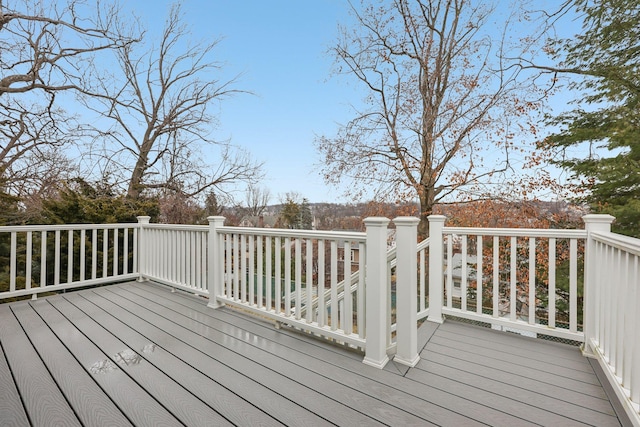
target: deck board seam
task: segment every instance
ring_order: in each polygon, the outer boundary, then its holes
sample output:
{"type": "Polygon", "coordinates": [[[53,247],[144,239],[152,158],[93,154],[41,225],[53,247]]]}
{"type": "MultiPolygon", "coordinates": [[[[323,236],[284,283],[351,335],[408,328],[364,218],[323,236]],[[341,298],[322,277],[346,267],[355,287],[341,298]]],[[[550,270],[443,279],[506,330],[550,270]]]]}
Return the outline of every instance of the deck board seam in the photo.
{"type": "MultiPolygon", "coordinates": [[[[362,392],[362,391],[336,381],[333,379],[322,374],[312,371],[307,367],[290,360],[282,359],[285,362],[301,369],[308,370],[318,376],[332,383],[339,384],[343,387],[356,392],[362,392]]],[[[308,385],[285,373],[279,371],[254,359],[249,359],[278,375],[282,375],[292,381],[297,383],[303,387],[311,389],[308,385]]],[[[350,406],[346,405],[342,402],[336,399],[336,397],[329,394],[323,393],[316,390],[319,393],[331,400],[341,405],[344,405],[352,410],[359,412],[363,415],[381,422],[379,419],[373,418],[370,414],[350,406]]],[[[362,393],[370,398],[389,406],[397,407],[377,397],[362,393]]],[[[181,313],[175,312],[178,315],[188,320],[202,324],[203,326],[211,328],[212,327],[197,320],[193,320],[181,313]]],[[[256,351],[278,357],[264,350],[243,341],[239,340],[249,346],[253,347],[256,351]]],[[[218,344],[210,338],[197,333],[201,337],[215,344],[218,344]]],[[[221,331],[217,331],[237,341],[238,339],[221,331]]],[[[246,357],[237,351],[228,349],[241,357],[246,357]]],[[[422,419],[426,422],[431,422],[417,415],[413,415],[422,419]]],[[[190,329],[183,325],[179,325],[186,330],[190,329]]],[[[169,321],[166,317],[157,313],[155,314],[164,317],[169,321]]]]}
{"type": "MultiPolygon", "coordinates": [[[[457,413],[463,417],[467,417],[467,415],[454,411],[447,407],[424,399],[424,397],[410,394],[409,395],[421,400],[425,402],[428,402],[433,405],[454,413],[457,413]]],[[[362,377],[377,383],[381,385],[404,393],[404,390],[395,387],[387,384],[381,381],[372,378],[362,377]]],[[[316,372],[319,375],[321,375],[328,379],[328,380],[335,381],[335,379],[326,376],[320,373],[316,372]]],[[[304,369],[310,369],[305,366],[298,364],[295,362],[290,362],[295,364],[304,369]]],[[[340,366],[336,365],[331,365],[337,367],[342,368],[340,366]]],[[[379,400],[376,396],[370,396],[379,400]]],[[[354,371],[353,374],[360,375],[354,371]]],[[[503,410],[502,413],[506,414],[503,410]]],[[[353,387],[347,386],[351,388],[353,387]]]]}
{"type": "MultiPolygon", "coordinates": [[[[457,379],[440,374],[437,369],[431,370],[417,369],[439,377],[449,381],[453,381],[464,386],[473,388],[497,396],[511,400],[515,402],[519,402],[528,406],[553,413],[564,418],[571,419],[577,422],[585,422],[585,421],[577,419],[572,415],[560,412],[556,409],[551,409],[540,404],[514,397],[508,394],[494,391],[485,386],[484,388],[476,385],[471,385],[457,379]]],[[[562,398],[558,396],[554,397],[543,395],[525,388],[502,382],[498,380],[492,380],[505,385],[505,386],[522,389],[525,393],[532,393],[542,396],[546,399],[555,400],[559,400],[563,402],[564,406],[576,408],[580,411],[585,410],[589,410],[606,417],[616,418],[615,413],[608,413],[598,410],[584,407],[584,406],[563,400],[562,398]]],[[[478,375],[476,376],[490,380],[492,379],[478,375]]],[[[472,375],[476,375],[472,372],[466,372],[472,375]]],[[[433,363],[439,365],[441,364],[435,363],[433,363]]]]}
{"type": "MultiPolygon", "coordinates": [[[[300,403],[290,399],[268,385],[257,383],[270,390],[274,393],[290,401],[305,410],[323,419],[332,424],[335,424],[328,420],[321,414],[304,407],[300,403]]],[[[207,353],[193,346],[189,343],[184,341],[178,337],[168,332],[164,332],[168,335],[188,346],[193,348],[204,355],[210,357],[207,353]]],[[[239,371],[234,367],[227,364],[219,360],[218,362],[240,375],[252,381],[256,381],[254,379],[248,376],[243,372],[239,371]]],[[[357,410],[342,403],[329,396],[318,392],[318,393],[347,408],[356,411],[357,410]]],[[[279,375],[279,373],[255,360],[247,358],[247,359],[279,375]]],[[[220,345],[220,344],[194,331],[191,331],[197,335],[216,345],[220,345]]],[[[235,351],[228,349],[231,352],[241,357],[246,358],[244,355],[235,351]]],[[[290,380],[306,388],[310,388],[304,384],[291,379],[290,380]]],[[[123,307],[122,308],[138,318],[137,314],[123,307]]],[[[156,326],[141,318],[140,320],[148,323],[152,326],[156,326]]],[[[172,321],[169,319],[156,313],[159,317],[163,317],[168,321],[172,321]]],[[[233,390],[228,390],[238,396],[238,398],[242,399],[242,397],[237,395],[233,390]]],[[[364,416],[371,417],[367,414],[361,412],[364,416]]],[[[173,353],[172,354],[182,360],[183,359],[173,353]]],[[[183,327],[185,330],[190,331],[188,328],[183,327]]],[[[222,383],[221,386],[227,388],[222,383]]],[[[235,338],[229,335],[228,335],[230,338],[235,338]]],[[[183,362],[188,363],[184,359],[183,362]]],[[[254,405],[250,402],[246,402],[248,403],[254,405]]],[[[213,377],[212,380],[216,381],[213,377]]],[[[98,294],[96,295],[100,296],[102,295],[98,294]]],[[[146,309],[148,307],[142,307],[146,309]]]]}
{"type": "MultiPolygon", "coordinates": [[[[72,319],[71,319],[57,307],[50,303],[49,303],[53,308],[78,330],[78,332],[82,334],[85,339],[90,342],[108,359],[116,366],[120,366],[119,365],[112,355],[110,355],[103,351],[102,346],[80,329],[76,327],[76,322],[72,319]]],[[[161,407],[174,417],[176,421],[183,425],[185,425],[174,412],[163,403],[159,401],[157,397],[149,393],[144,386],[138,379],[131,375],[131,373],[124,369],[118,368],[134,383],[148,394],[151,399],[152,399],[161,407]]],[[[126,413],[120,405],[116,405],[121,411],[126,418],[130,420],[133,425],[135,425],[135,423],[126,413]]],[[[89,316],[80,309],[79,310],[87,317],[94,320],[89,316]]],[[[68,301],[63,294],[60,298],[66,301],[68,301]]],[[[119,340],[119,338],[112,334],[115,338],[119,340]]],[[[107,330],[107,334],[112,332],[107,330]]],[[[110,395],[110,400],[113,401],[113,400],[110,395]]]]}
{"type": "MultiPolygon", "coordinates": [[[[14,370],[8,360],[6,352],[4,348],[4,345],[0,339],[0,351],[2,351],[2,356],[6,362],[12,380],[14,385],[14,388],[18,394],[19,399],[22,406],[23,411],[30,425],[33,425],[33,421],[30,416],[28,412],[25,404],[24,397],[18,385],[14,370]]],[[[13,312],[10,313],[13,315],[13,312]]]]}
{"type": "MultiPolygon", "coordinates": [[[[12,307],[9,308],[16,321],[20,326],[33,350],[40,360],[45,368],[51,379],[66,402],[68,407],[70,408],[79,423],[81,418],[76,410],[71,403],[68,397],[51,371],[50,367],[43,358],[42,355],[36,346],[35,346],[31,336],[27,332],[22,324],[16,315],[12,307]]],[[[33,310],[29,303],[25,305],[30,308],[29,309],[33,310]]]]}

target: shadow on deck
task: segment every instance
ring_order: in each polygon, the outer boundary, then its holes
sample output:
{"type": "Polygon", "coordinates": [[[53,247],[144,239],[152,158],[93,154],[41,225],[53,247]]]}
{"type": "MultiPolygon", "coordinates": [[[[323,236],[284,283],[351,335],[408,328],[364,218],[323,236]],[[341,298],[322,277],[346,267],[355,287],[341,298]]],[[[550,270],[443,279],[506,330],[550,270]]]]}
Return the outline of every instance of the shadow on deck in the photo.
{"type": "Polygon", "coordinates": [[[390,362],[383,371],[364,365],[361,354],[286,329],[276,330],[271,324],[227,308],[216,310],[206,307],[207,300],[152,284],[135,282],[73,292],[38,300],[0,305],[0,425],[80,425],[95,426],[149,425],[305,425],[480,425],[505,426],[536,425],[564,426],[581,425],[606,426],[627,424],[619,419],[597,375],[599,368],[581,355],[577,348],[503,333],[448,320],[442,326],[426,322],[419,332],[424,345],[418,365],[410,369],[390,362]]]}

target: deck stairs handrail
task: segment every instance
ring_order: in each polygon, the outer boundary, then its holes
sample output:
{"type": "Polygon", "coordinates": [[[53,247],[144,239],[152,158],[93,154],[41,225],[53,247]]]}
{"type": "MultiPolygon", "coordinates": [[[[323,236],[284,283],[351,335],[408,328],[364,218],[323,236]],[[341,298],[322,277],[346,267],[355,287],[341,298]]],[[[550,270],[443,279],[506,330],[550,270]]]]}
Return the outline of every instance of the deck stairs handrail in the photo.
{"type": "MultiPolygon", "coordinates": [[[[338,300],[342,301],[344,297],[344,286],[347,281],[351,284],[350,290],[352,294],[357,291],[358,281],[362,270],[358,270],[353,272],[348,279],[340,281],[337,286],[338,288],[338,300]]],[[[397,257],[396,259],[397,251],[395,246],[387,250],[387,262],[390,270],[397,265],[397,257]]],[[[429,241],[428,238],[418,244],[417,248],[418,252],[427,248],[428,248],[429,241]]],[[[315,296],[312,300],[309,310],[317,310],[317,306],[319,297],[315,296]]],[[[331,290],[324,291],[324,300],[330,300],[331,296],[331,290]]],[[[301,310],[303,316],[305,315],[307,308],[305,305],[301,310]]]]}

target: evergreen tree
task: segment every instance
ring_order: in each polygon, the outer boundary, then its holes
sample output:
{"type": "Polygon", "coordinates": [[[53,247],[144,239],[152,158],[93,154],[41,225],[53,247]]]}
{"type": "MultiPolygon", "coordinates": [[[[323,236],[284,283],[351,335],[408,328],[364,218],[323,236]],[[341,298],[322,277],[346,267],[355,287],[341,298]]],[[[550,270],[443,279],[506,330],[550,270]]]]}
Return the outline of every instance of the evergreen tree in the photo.
{"type": "Polygon", "coordinates": [[[298,223],[300,229],[311,230],[313,226],[313,216],[309,204],[308,199],[304,198],[300,206],[299,219],[298,223]]]}
{"type": "Polygon", "coordinates": [[[287,197],[287,199],[282,208],[279,214],[279,225],[285,228],[294,229],[300,228],[299,227],[300,209],[300,205],[291,198],[287,197]]]}
{"type": "Polygon", "coordinates": [[[624,234],[640,237],[640,4],[635,0],[573,0],[573,6],[584,16],[583,33],[575,38],[557,41],[558,51],[566,54],[562,67],[553,71],[585,76],[584,80],[574,84],[573,88],[583,90],[586,94],[583,101],[595,107],[589,111],[580,108],[554,118],[550,123],[562,126],[562,130],[545,141],[546,148],[558,150],[560,158],[556,163],[572,172],[587,190],[579,199],[589,204],[594,212],[613,214],[617,219],[613,230],[624,234]],[[569,149],[589,145],[588,155],[579,158],[569,155],[569,149]],[[597,148],[609,149],[607,156],[598,156],[602,150],[597,148]]]}

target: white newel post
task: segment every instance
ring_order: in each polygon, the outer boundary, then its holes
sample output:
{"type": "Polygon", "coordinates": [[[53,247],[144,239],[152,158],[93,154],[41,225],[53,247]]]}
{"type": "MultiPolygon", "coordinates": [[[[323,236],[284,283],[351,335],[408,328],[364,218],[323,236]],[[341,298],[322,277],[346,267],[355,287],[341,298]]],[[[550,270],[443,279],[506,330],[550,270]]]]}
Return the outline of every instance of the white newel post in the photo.
{"type": "Polygon", "coordinates": [[[370,217],[363,220],[366,227],[366,269],[365,288],[366,295],[365,299],[366,309],[365,317],[366,343],[365,356],[363,363],[382,369],[389,360],[386,352],[387,344],[387,329],[388,309],[389,305],[387,287],[387,227],[390,219],[382,217],[370,217]]]}
{"type": "Polygon", "coordinates": [[[146,269],[147,269],[148,258],[147,249],[147,243],[145,233],[145,225],[148,225],[150,222],[150,216],[136,216],[139,225],[138,236],[138,273],[139,275],[137,281],[146,281],[146,279],[142,276],[147,273],[146,269]]]}
{"type": "Polygon", "coordinates": [[[222,307],[224,304],[218,301],[217,297],[222,295],[222,288],[224,277],[224,259],[220,236],[217,229],[224,225],[225,217],[219,216],[211,216],[207,218],[209,223],[208,244],[208,252],[207,256],[208,268],[207,283],[209,294],[209,301],[208,306],[214,308],[222,307]]]}
{"type": "Polygon", "coordinates": [[[583,346],[582,351],[585,356],[594,356],[595,353],[591,343],[596,339],[598,305],[597,295],[598,291],[596,287],[603,285],[597,281],[597,274],[598,268],[604,267],[598,264],[599,261],[596,256],[596,243],[591,236],[591,232],[600,232],[607,233],[611,231],[611,225],[615,218],[610,215],[604,215],[590,214],[582,217],[587,233],[587,241],[585,247],[585,267],[584,290],[584,314],[583,312],[585,342],[583,346]]]}
{"type": "Polygon", "coordinates": [[[396,320],[397,326],[396,335],[397,350],[393,361],[412,367],[416,365],[420,359],[417,347],[417,227],[420,220],[414,217],[399,217],[393,220],[396,227],[396,248],[397,252],[396,277],[396,320]]]}
{"type": "Polygon", "coordinates": [[[443,317],[442,313],[444,284],[443,265],[443,230],[446,217],[442,215],[431,215],[428,217],[429,223],[429,315],[427,320],[438,323],[443,323],[443,317]]]}

